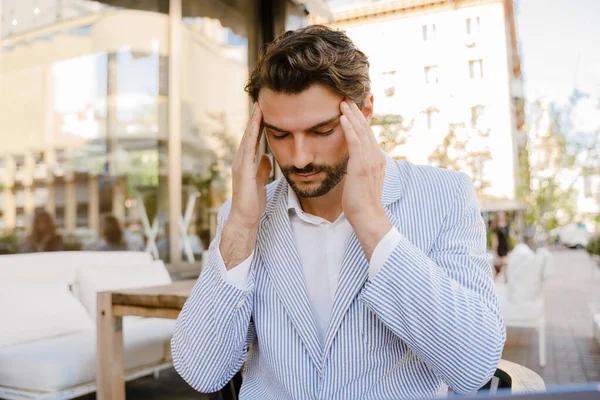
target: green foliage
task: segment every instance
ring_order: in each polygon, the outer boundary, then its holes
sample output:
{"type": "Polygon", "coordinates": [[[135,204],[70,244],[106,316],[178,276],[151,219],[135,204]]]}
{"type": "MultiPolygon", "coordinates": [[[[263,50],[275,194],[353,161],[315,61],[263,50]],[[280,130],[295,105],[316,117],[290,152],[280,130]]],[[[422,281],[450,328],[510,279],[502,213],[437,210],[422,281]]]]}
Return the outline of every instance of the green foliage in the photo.
{"type": "Polygon", "coordinates": [[[600,235],[594,236],[596,237],[591,238],[586,247],[586,251],[590,254],[592,255],[596,255],[600,256],[600,235]]]}
{"type": "Polygon", "coordinates": [[[14,254],[18,252],[19,248],[19,238],[15,230],[10,230],[12,231],[7,231],[0,234],[0,254],[14,254]]]}
{"type": "Polygon", "coordinates": [[[403,117],[399,115],[385,115],[374,118],[371,124],[373,126],[377,126],[381,127],[378,137],[378,141],[382,149],[388,154],[393,152],[396,148],[405,144],[410,132],[413,127],[415,122],[414,119],[410,121],[405,121],[403,117]]]}
{"type": "Polygon", "coordinates": [[[539,223],[547,230],[553,229],[563,224],[572,220],[576,211],[576,197],[577,193],[570,187],[566,189],[561,188],[553,177],[549,177],[540,179],[538,188],[531,190],[530,194],[526,199],[528,206],[526,217],[527,224],[532,225],[539,223]],[[564,221],[559,220],[559,214],[562,214],[564,221]]]}
{"type": "MultiPolygon", "coordinates": [[[[574,186],[584,174],[588,174],[595,162],[599,159],[597,156],[600,143],[598,132],[581,132],[576,122],[579,102],[587,96],[575,91],[565,107],[545,106],[539,101],[531,104],[530,131],[535,133],[535,147],[526,150],[536,157],[527,160],[528,173],[523,168],[520,172],[520,186],[517,192],[518,197],[529,206],[525,219],[529,225],[540,224],[547,230],[551,230],[559,226],[573,222],[578,211],[576,207],[578,193],[574,186]],[[528,161],[534,161],[530,166],[528,161]]],[[[525,160],[524,156],[519,158],[521,166],[525,160]]]]}
{"type": "Polygon", "coordinates": [[[490,186],[491,183],[484,178],[484,169],[486,162],[491,161],[491,155],[488,149],[482,149],[478,151],[468,150],[468,140],[472,140],[472,137],[466,136],[464,124],[448,124],[448,133],[444,138],[441,144],[439,144],[429,157],[430,164],[443,168],[465,172],[472,178],[475,189],[480,192],[490,186]],[[461,138],[459,137],[459,133],[462,133],[461,138]]]}

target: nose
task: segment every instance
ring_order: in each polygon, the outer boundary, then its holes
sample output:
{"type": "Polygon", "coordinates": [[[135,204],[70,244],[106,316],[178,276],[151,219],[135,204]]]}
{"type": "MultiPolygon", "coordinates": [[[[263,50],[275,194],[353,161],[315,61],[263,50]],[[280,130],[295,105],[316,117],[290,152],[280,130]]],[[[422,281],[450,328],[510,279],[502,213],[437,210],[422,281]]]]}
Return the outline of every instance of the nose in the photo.
{"type": "Polygon", "coordinates": [[[294,167],[301,169],[305,167],[312,162],[314,158],[313,153],[311,147],[310,140],[304,135],[300,134],[298,135],[294,135],[294,144],[293,159],[294,167]]]}

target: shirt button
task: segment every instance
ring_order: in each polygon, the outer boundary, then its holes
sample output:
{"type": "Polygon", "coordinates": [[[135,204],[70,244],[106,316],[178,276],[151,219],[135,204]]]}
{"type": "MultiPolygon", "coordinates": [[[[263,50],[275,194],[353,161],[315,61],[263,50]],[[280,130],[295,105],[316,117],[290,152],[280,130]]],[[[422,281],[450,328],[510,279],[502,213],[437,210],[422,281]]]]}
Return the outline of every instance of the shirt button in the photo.
{"type": "Polygon", "coordinates": [[[238,309],[242,307],[244,305],[245,301],[243,300],[241,300],[241,301],[237,303],[236,308],[238,309]]]}

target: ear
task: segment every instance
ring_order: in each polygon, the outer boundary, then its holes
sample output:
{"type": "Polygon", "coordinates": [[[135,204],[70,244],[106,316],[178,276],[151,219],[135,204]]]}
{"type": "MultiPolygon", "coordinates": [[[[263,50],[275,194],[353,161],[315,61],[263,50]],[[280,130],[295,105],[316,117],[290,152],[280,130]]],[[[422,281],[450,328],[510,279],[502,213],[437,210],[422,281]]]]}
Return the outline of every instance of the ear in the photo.
{"type": "Polygon", "coordinates": [[[372,93],[368,92],[365,96],[363,103],[363,107],[362,110],[363,114],[369,123],[371,122],[373,116],[374,108],[373,109],[374,101],[374,97],[372,93]]]}

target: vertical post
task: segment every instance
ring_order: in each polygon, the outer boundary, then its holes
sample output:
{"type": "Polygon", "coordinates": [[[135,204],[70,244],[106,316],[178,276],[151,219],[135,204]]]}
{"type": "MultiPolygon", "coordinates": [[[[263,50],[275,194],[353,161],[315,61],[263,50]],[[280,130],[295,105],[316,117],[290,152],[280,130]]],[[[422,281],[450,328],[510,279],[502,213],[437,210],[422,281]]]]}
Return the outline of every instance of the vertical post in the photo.
{"type": "Polygon", "coordinates": [[[123,224],[125,220],[125,205],[127,186],[126,178],[122,176],[116,176],[115,179],[115,183],[113,187],[112,196],[112,212],[115,217],[123,224]]]}
{"type": "Polygon", "coordinates": [[[169,61],[168,78],[169,84],[168,109],[168,210],[170,263],[177,263],[181,261],[179,222],[181,214],[182,202],[182,180],[181,114],[181,53],[182,49],[181,36],[182,6],[182,0],[170,0],[169,5],[169,61]]]}
{"type": "Polygon", "coordinates": [[[99,202],[99,184],[97,175],[88,175],[88,197],[89,201],[88,206],[88,224],[90,229],[96,232],[100,231],[99,230],[99,209],[100,211],[99,202]]]}
{"type": "Polygon", "coordinates": [[[4,211],[3,209],[4,216],[4,220],[5,228],[9,230],[16,227],[16,200],[14,182],[11,182],[10,185],[6,184],[4,191],[4,211]]]}
{"type": "Polygon", "coordinates": [[[46,183],[48,191],[48,195],[44,209],[55,218],[56,212],[55,185],[55,180],[54,173],[56,165],[56,153],[54,147],[54,126],[55,122],[54,113],[54,82],[52,74],[52,69],[50,64],[45,64],[43,68],[43,81],[42,92],[45,121],[44,126],[44,161],[48,170],[48,175],[46,179],[46,183]]]}
{"type": "Polygon", "coordinates": [[[96,378],[97,386],[97,391],[96,398],[99,400],[125,400],[124,361],[123,331],[122,328],[122,318],[113,316],[112,307],[112,292],[99,292],[97,296],[97,355],[96,359],[97,367],[97,374],[96,378]]]}
{"type": "Polygon", "coordinates": [[[55,180],[52,176],[51,180],[48,181],[47,185],[48,191],[48,195],[45,208],[46,211],[55,218],[56,216],[56,185],[55,180]]]}
{"type": "Polygon", "coordinates": [[[22,182],[23,186],[24,204],[24,209],[25,215],[27,219],[31,219],[33,215],[35,207],[34,189],[35,181],[35,160],[32,152],[28,151],[25,156],[25,163],[23,167],[23,178],[22,182]]]}
{"type": "Polygon", "coordinates": [[[70,173],[65,176],[65,184],[66,188],[65,193],[65,229],[68,234],[74,231],[77,225],[77,205],[76,186],[76,182],[74,174],[70,173]]]}
{"type": "Polygon", "coordinates": [[[33,180],[29,181],[24,187],[24,208],[25,214],[27,218],[31,218],[33,216],[35,208],[34,185],[33,180]]]}

